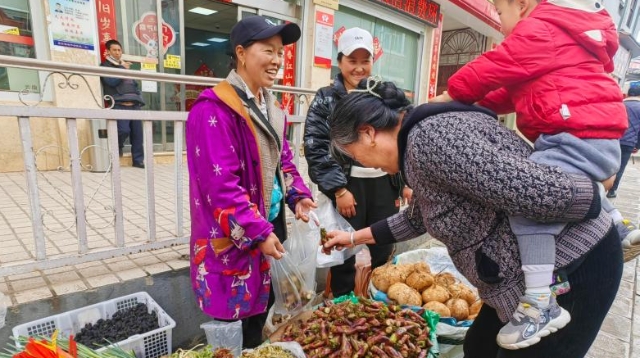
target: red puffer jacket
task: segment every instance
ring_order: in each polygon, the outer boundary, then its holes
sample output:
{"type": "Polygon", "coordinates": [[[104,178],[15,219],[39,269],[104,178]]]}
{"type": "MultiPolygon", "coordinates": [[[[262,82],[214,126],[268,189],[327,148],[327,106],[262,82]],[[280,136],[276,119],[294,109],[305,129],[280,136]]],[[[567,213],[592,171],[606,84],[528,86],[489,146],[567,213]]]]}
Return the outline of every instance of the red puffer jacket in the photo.
{"type": "Polygon", "coordinates": [[[614,70],[613,57],[619,47],[616,29],[608,13],[594,0],[556,0],[542,2],[531,13],[529,17],[520,21],[509,36],[497,48],[482,55],[462,68],[448,80],[448,94],[454,99],[467,104],[476,102],[501,114],[516,112],[518,129],[533,143],[541,134],[555,134],[566,132],[585,139],[620,139],[627,127],[627,117],[620,88],[608,73],[614,70]]]}

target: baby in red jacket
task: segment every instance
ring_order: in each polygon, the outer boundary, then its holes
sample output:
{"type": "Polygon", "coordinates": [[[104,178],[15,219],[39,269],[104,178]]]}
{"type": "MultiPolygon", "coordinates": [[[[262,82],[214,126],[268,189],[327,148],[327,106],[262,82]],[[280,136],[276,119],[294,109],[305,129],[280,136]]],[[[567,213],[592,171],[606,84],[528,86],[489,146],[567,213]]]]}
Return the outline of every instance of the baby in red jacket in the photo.
{"type": "MultiPolygon", "coordinates": [[[[559,167],[565,172],[586,174],[599,184],[603,209],[610,213],[621,237],[632,243],[640,242],[640,230],[629,230],[622,222],[622,215],[606,200],[604,187],[601,182],[612,181],[620,165],[620,150],[619,141],[628,125],[621,89],[608,73],[614,71],[613,57],[619,47],[615,25],[601,3],[594,0],[495,0],[505,39],[496,49],[485,53],[462,68],[448,80],[448,91],[435,98],[434,102],[457,101],[469,104],[476,103],[502,114],[517,112],[517,128],[534,144],[535,150],[530,158],[538,163],[559,167]]],[[[570,282],[554,282],[555,256],[555,238],[564,228],[566,223],[540,223],[519,215],[526,213],[512,213],[510,219],[511,228],[518,240],[526,289],[520,304],[510,321],[498,334],[497,341],[500,346],[507,349],[525,348],[538,342],[544,337],[564,327],[570,320],[569,313],[557,305],[552,289],[561,288],[558,294],[569,289],[570,282]]]]}

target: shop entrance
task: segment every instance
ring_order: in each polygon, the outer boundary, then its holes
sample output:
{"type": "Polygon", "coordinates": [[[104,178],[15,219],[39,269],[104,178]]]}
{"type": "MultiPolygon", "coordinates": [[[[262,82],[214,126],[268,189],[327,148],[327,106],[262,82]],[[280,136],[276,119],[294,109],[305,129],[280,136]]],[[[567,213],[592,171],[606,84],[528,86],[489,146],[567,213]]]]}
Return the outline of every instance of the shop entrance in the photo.
{"type": "Polygon", "coordinates": [[[447,82],[449,78],[463,66],[477,57],[484,52],[486,48],[486,37],[480,33],[470,28],[463,28],[455,29],[459,23],[452,19],[447,18],[444,23],[445,25],[445,30],[442,35],[438,73],[437,88],[437,96],[447,90],[447,82]],[[455,28],[447,31],[447,26],[455,28]]]}
{"type": "MultiPolygon", "coordinates": [[[[241,19],[251,16],[259,15],[264,16],[278,24],[288,21],[299,23],[296,19],[257,8],[239,6],[225,2],[209,0],[184,0],[185,16],[185,75],[225,78],[229,72],[230,54],[232,50],[230,42],[230,33],[233,26],[241,19]]],[[[208,87],[187,85],[185,93],[185,109],[189,110],[200,92],[208,87]]],[[[283,84],[283,73],[281,69],[276,84],[283,84]]]]}

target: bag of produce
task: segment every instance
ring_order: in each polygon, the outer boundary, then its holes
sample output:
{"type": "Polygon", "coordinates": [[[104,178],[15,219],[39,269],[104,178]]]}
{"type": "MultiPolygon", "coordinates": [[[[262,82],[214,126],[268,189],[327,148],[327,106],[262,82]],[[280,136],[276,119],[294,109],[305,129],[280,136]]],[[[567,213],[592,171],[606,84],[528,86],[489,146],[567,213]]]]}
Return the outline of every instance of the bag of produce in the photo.
{"type": "MultiPolygon", "coordinates": [[[[343,231],[350,232],[355,230],[351,226],[335,209],[330,199],[322,194],[318,194],[317,209],[314,211],[320,224],[319,231],[319,235],[321,238],[321,244],[324,243],[326,233],[333,231],[343,231]]],[[[340,265],[346,260],[358,253],[365,245],[359,245],[353,248],[341,250],[334,250],[328,255],[323,252],[321,246],[317,246],[317,267],[322,268],[330,267],[340,265]]]]}
{"type": "Polygon", "coordinates": [[[482,301],[478,298],[477,291],[456,269],[445,247],[435,247],[428,249],[419,249],[400,254],[395,257],[394,262],[378,268],[373,271],[369,288],[371,296],[377,300],[387,302],[393,301],[402,305],[419,306],[439,314],[438,332],[441,351],[444,357],[457,357],[457,355],[448,356],[447,353],[463,343],[467,331],[481,307],[482,301]]]}
{"type": "Polygon", "coordinates": [[[313,291],[309,291],[305,289],[303,277],[298,269],[291,259],[289,253],[284,253],[279,261],[270,256],[268,258],[270,263],[272,284],[275,297],[275,301],[273,306],[274,314],[287,315],[293,315],[302,310],[305,305],[312,300],[315,295],[313,291]]]}
{"type": "Polygon", "coordinates": [[[7,310],[7,301],[3,293],[1,291],[0,293],[0,329],[5,325],[5,321],[7,310]]]}
{"type": "Polygon", "coordinates": [[[204,323],[200,326],[205,332],[208,344],[214,352],[216,352],[220,355],[226,354],[227,355],[231,354],[231,357],[240,357],[242,350],[243,339],[242,326],[242,321],[226,322],[214,320],[209,322],[204,323]]]}
{"type": "Polygon", "coordinates": [[[437,314],[424,310],[417,312],[410,309],[403,309],[397,305],[388,306],[383,303],[350,295],[345,295],[331,301],[327,301],[312,312],[304,319],[292,321],[285,328],[279,340],[299,342],[308,357],[362,357],[366,356],[381,357],[433,358],[438,356],[439,351],[436,336],[435,322],[437,321],[437,314]]]}
{"type": "Polygon", "coordinates": [[[298,342],[277,342],[261,346],[255,349],[249,350],[242,351],[242,358],[306,358],[305,352],[298,342]]]}
{"type": "Polygon", "coordinates": [[[317,256],[316,251],[320,241],[320,234],[319,219],[312,210],[309,214],[311,220],[307,223],[301,220],[297,220],[292,223],[291,234],[283,244],[285,251],[289,254],[292,264],[295,265],[302,276],[303,282],[303,286],[305,293],[310,293],[315,296],[316,282],[316,272],[317,256]]]}

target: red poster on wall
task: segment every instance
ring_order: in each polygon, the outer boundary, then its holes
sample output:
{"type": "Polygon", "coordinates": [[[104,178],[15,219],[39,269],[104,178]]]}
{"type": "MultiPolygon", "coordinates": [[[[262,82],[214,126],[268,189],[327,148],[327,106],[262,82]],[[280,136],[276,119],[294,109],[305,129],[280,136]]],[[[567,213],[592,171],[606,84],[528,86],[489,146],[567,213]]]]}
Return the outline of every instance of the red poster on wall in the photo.
{"type": "Polygon", "coordinates": [[[101,62],[105,60],[107,54],[105,44],[109,40],[117,38],[117,30],[116,15],[114,5],[114,0],[97,0],[96,3],[97,10],[98,34],[101,57],[101,62]]]}
{"type": "MultiPolygon", "coordinates": [[[[136,41],[146,48],[147,52],[147,57],[153,58],[157,58],[159,49],[158,40],[158,22],[156,14],[153,12],[147,12],[141,15],[139,20],[134,23],[132,29],[133,34],[136,41]]],[[[162,24],[162,33],[163,39],[162,43],[163,55],[167,52],[168,48],[174,44],[176,40],[176,35],[175,31],[170,25],[163,21],[162,24]]]]}
{"type": "Polygon", "coordinates": [[[335,37],[333,33],[334,15],[320,11],[316,11],[315,35],[314,52],[314,66],[324,68],[331,68],[332,46],[332,41],[335,37]]]}
{"type": "Polygon", "coordinates": [[[430,99],[436,96],[437,86],[437,80],[439,61],[440,50],[442,33],[443,20],[443,16],[441,13],[439,16],[438,27],[434,29],[433,34],[433,38],[432,55],[430,61],[429,86],[428,84],[428,98],[430,99]]]}
{"type": "MultiPolygon", "coordinates": [[[[296,47],[295,43],[290,45],[285,46],[284,61],[283,85],[291,87],[295,86],[295,69],[296,51],[296,47]]],[[[295,95],[285,92],[282,96],[282,109],[286,112],[290,114],[294,114],[294,105],[295,95]]]]}

